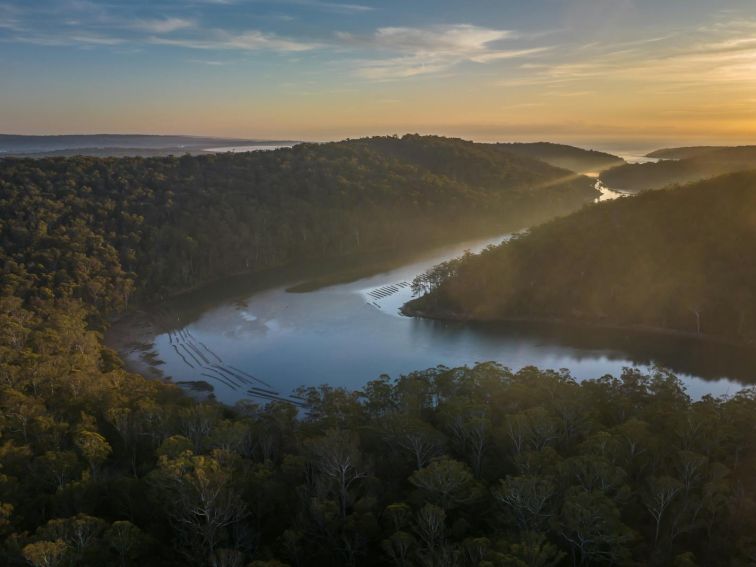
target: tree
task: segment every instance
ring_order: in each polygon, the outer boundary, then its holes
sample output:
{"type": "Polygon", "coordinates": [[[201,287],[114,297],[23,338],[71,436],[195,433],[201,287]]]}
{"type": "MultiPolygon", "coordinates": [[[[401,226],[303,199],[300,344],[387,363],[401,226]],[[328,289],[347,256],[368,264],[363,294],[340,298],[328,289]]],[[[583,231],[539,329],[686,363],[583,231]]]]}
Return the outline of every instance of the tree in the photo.
{"type": "Polygon", "coordinates": [[[27,562],[34,567],[57,567],[63,564],[67,548],[66,544],[62,540],[50,541],[42,540],[25,546],[22,551],[22,555],[27,562]]]}
{"type": "Polygon", "coordinates": [[[492,490],[492,495],[513,517],[520,530],[527,531],[537,531],[544,526],[553,513],[550,508],[551,501],[555,493],[555,489],[552,482],[544,478],[521,476],[517,477],[508,477],[499,481],[499,485],[492,490]]]}
{"type": "Polygon", "coordinates": [[[543,533],[537,532],[522,532],[519,540],[512,543],[507,542],[504,548],[509,556],[513,558],[512,564],[517,566],[538,567],[556,567],[561,564],[566,554],[555,545],[549,542],[547,538],[543,533]]]}
{"type": "Polygon", "coordinates": [[[648,483],[648,486],[643,498],[645,506],[654,519],[655,523],[655,533],[654,542],[658,543],[660,534],[661,524],[667,510],[679,492],[683,489],[683,485],[677,480],[668,476],[663,476],[656,478],[651,478],[648,483]]]}
{"type": "Polygon", "coordinates": [[[462,504],[472,502],[478,495],[477,486],[475,480],[468,467],[463,463],[450,459],[439,459],[424,468],[414,472],[410,477],[410,482],[426,494],[445,511],[462,504]]]}
{"type": "Polygon", "coordinates": [[[111,453],[112,449],[106,439],[99,432],[82,429],[78,431],[75,437],[75,443],[84,458],[89,464],[92,478],[96,478],[98,469],[105,461],[111,453]]]}
{"type": "Polygon", "coordinates": [[[215,452],[209,456],[193,454],[187,451],[176,458],[160,456],[158,469],[152,476],[152,485],[159,490],[170,519],[176,530],[180,547],[188,559],[193,562],[211,562],[216,550],[231,537],[229,529],[243,520],[247,513],[239,488],[234,481],[232,466],[221,452],[215,452]]]}
{"type": "Polygon", "coordinates": [[[445,539],[445,528],[446,514],[442,508],[428,503],[427,503],[417,512],[415,530],[423,545],[426,551],[432,555],[437,554],[443,547],[445,539]]]}
{"type": "Polygon", "coordinates": [[[386,439],[390,447],[399,447],[408,453],[413,457],[416,469],[420,469],[427,465],[432,459],[441,455],[445,440],[443,435],[430,425],[420,419],[395,413],[384,418],[382,423],[386,439]]]}
{"type": "Polygon", "coordinates": [[[71,451],[47,451],[35,460],[34,466],[39,476],[50,482],[57,488],[61,488],[76,477],[81,470],[81,465],[75,452],[71,451]]]}
{"type": "Polygon", "coordinates": [[[396,531],[386,539],[382,541],[382,549],[396,567],[409,567],[413,564],[411,560],[413,549],[416,545],[416,540],[410,533],[403,531],[396,531]]]}
{"type": "Polygon", "coordinates": [[[98,545],[101,537],[107,525],[103,519],[80,513],[73,517],[53,519],[48,521],[46,525],[37,530],[37,535],[48,541],[63,541],[75,561],[79,562],[87,552],[98,545]]]}
{"type": "Polygon", "coordinates": [[[309,447],[312,461],[317,471],[326,479],[335,485],[338,497],[340,514],[343,520],[346,516],[347,508],[350,501],[349,491],[355,482],[368,476],[367,469],[362,461],[359,449],[359,439],[355,434],[341,430],[331,429],[323,436],[310,442],[309,447]]]}
{"type": "Polygon", "coordinates": [[[462,452],[468,454],[474,475],[478,479],[481,473],[483,458],[490,442],[491,422],[487,406],[480,404],[464,404],[446,403],[443,409],[444,421],[448,430],[456,440],[462,452]]]}
{"type": "Polygon", "coordinates": [[[566,492],[558,522],[558,531],[571,548],[574,564],[584,565],[594,562],[614,564],[629,563],[630,555],[627,545],[633,541],[635,537],[632,531],[621,522],[619,510],[609,498],[600,492],[590,492],[578,487],[572,487],[566,492]]]}
{"type": "Polygon", "coordinates": [[[104,539],[115,552],[119,559],[120,565],[124,566],[138,558],[143,552],[147,544],[147,539],[144,533],[137,527],[128,521],[115,521],[104,534],[104,539]]]}

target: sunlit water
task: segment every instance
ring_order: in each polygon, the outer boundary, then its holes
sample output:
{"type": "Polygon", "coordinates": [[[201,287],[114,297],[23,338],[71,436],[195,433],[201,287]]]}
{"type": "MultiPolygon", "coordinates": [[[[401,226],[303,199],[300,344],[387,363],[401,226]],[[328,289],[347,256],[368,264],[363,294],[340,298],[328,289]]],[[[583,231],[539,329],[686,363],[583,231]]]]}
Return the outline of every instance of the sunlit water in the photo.
{"type": "Polygon", "coordinates": [[[509,238],[509,235],[443,248],[399,267],[346,284],[333,285],[302,294],[286,291],[296,280],[284,278],[256,291],[216,289],[197,293],[166,305],[158,318],[163,329],[154,337],[154,350],[163,363],[159,366],[163,374],[179,381],[205,381],[213,386],[216,397],[227,404],[246,398],[261,400],[281,398],[299,402],[292,394],[298,386],[326,384],[356,389],[383,373],[394,376],[442,364],[448,366],[466,365],[492,360],[514,369],[529,365],[553,369],[567,368],[578,379],[598,378],[606,374],[618,375],[624,367],[637,366],[646,369],[657,363],[680,374],[692,396],[733,394],[756,373],[756,365],[750,352],[687,338],[533,323],[469,324],[408,318],[399,313],[400,306],[412,297],[411,279],[442,260],[458,256],[466,250],[476,251],[509,238]]]}
{"type": "Polygon", "coordinates": [[[623,197],[630,196],[630,194],[619,190],[610,189],[603,184],[601,180],[596,180],[595,187],[600,193],[599,197],[596,198],[595,202],[602,202],[614,200],[623,197]]]}

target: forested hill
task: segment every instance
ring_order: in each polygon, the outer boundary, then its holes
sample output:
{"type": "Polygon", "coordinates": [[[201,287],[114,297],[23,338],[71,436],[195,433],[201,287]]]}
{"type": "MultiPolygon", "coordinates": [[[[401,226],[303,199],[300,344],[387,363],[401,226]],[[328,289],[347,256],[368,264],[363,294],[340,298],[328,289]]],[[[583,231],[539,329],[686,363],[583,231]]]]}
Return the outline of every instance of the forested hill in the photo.
{"type": "MultiPolygon", "coordinates": [[[[525,368],[515,373],[492,363],[453,369],[438,367],[391,380],[384,375],[355,393],[327,386],[300,390],[307,413],[287,403],[223,405],[191,400],[174,387],[127,372],[88,323],[92,314],[121,308],[133,286],[146,281],[168,287],[213,276],[209,269],[255,268],[306,255],[369,249],[395,231],[407,238],[429,237],[427,222],[437,221],[444,230],[465,211],[491,222],[530,210],[533,218],[573,207],[591,197],[582,178],[562,187],[552,184],[566,172],[509,156],[498,173],[510,183],[496,188],[497,158],[464,143],[429,140],[447,149],[444,175],[430,163],[424,138],[311,146],[264,154],[171,159],[97,159],[11,160],[0,163],[0,225],[2,294],[0,298],[0,565],[44,567],[230,567],[436,565],[482,566],[567,565],[750,565],[756,555],[754,485],[756,395],[748,390],[729,399],[690,400],[677,378],[660,370],[649,376],[629,369],[620,376],[579,383],[566,373],[525,368]],[[393,155],[400,143],[419,154],[407,161],[393,155]],[[449,162],[457,150],[478,167],[449,162]]],[[[597,221],[595,235],[566,220],[533,231],[535,235],[555,232],[565,240],[541,250],[559,277],[586,261],[580,246],[613,246],[597,221]]],[[[692,251],[714,230],[699,218],[702,210],[723,217],[703,195],[698,209],[661,208],[659,214],[674,227],[701,230],[692,251]]],[[[616,240],[631,229],[645,229],[642,214],[624,216],[629,199],[617,208],[616,240]]],[[[748,247],[752,241],[736,230],[734,246],[748,247]]],[[[551,278],[546,289],[564,290],[567,283],[551,278]]],[[[643,202],[666,202],[662,193],[638,198],[643,202]]],[[[733,203],[734,226],[743,226],[743,215],[733,203]]],[[[622,261],[639,263],[632,255],[610,264],[617,274],[622,261]]],[[[749,266],[747,254],[735,274],[749,266]]]]}
{"type": "Polygon", "coordinates": [[[377,138],[319,145],[307,144],[276,151],[174,158],[132,158],[0,159],[0,285],[4,295],[45,298],[74,297],[99,310],[121,310],[134,289],[150,296],[170,292],[233,273],[274,267],[298,260],[363,253],[394,247],[408,247],[525,225],[574,210],[595,197],[590,180],[536,161],[499,152],[489,147],[456,140],[414,136],[401,139],[377,138]]]}
{"type": "Polygon", "coordinates": [[[546,318],[629,326],[643,326],[751,341],[756,339],[756,255],[756,171],[729,175],[681,188],[652,192],[589,207],[568,217],[549,222],[504,245],[434,268],[427,281],[417,281],[419,286],[433,291],[406,306],[407,311],[431,316],[476,319],[546,318]]]}
{"type": "Polygon", "coordinates": [[[653,158],[671,160],[687,159],[693,157],[697,157],[701,155],[725,149],[725,146],[688,146],[684,147],[663,148],[656,150],[647,154],[646,157],[653,158]]]}
{"type": "Polygon", "coordinates": [[[684,157],[684,159],[671,159],[640,164],[628,164],[613,168],[602,173],[601,178],[608,187],[626,191],[638,191],[663,188],[670,185],[698,181],[733,172],[756,169],[756,145],[724,148],[684,148],[676,151],[670,150],[662,155],[684,157]]]}
{"type": "Polygon", "coordinates": [[[587,150],[580,148],[566,145],[542,142],[534,143],[504,143],[496,144],[497,147],[511,153],[540,160],[558,167],[582,173],[599,172],[610,168],[619,166],[625,163],[623,159],[617,156],[594,150],[587,150]]]}

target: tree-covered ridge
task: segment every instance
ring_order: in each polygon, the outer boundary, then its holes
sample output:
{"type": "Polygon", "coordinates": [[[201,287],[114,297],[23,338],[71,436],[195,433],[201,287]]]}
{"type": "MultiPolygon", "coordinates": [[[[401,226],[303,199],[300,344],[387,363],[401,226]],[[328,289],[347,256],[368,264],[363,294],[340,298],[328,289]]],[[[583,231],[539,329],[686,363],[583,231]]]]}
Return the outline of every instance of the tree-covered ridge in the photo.
{"type": "MultiPolygon", "coordinates": [[[[496,161],[485,149],[478,170],[450,163],[450,154],[475,159],[475,146],[456,146],[437,167],[421,146],[412,162],[395,158],[396,144],[448,143],[411,138],[380,141],[380,151],[361,141],[256,155],[146,160],[10,160],[0,163],[2,282],[0,322],[0,564],[12,567],[98,567],[102,565],[253,567],[328,565],[467,566],[648,565],[749,565],[756,557],[754,487],[756,397],[750,390],[728,399],[689,400],[677,379],[660,370],[649,377],[633,371],[579,384],[566,373],[524,369],[516,373],[493,364],[458,369],[436,368],[392,380],[382,376],[357,393],[326,387],[302,389],[308,412],[286,403],[223,405],[193,402],[175,387],[128,373],[89,324],[93,316],[121,310],[136,285],[146,294],[202,280],[207,265],[232,269],[250,250],[232,248],[255,242],[269,264],[324,252],[325,233],[336,247],[347,230],[360,229],[349,245],[364,249],[371,213],[403,218],[404,208],[428,220],[455,219],[454,208],[467,207],[484,219],[534,208],[533,217],[584,201],[585,180],[553,186],[566,172],[543,166],[541,178],[532,178],[532,161],[506,157],[508,172],[518,163],[529,170],[527,181],[498,195],[496,161]]],[[[402,235],[425,229],[416,221],[402,235]]]]}
{"type": "Polygon", "coordinates": [[[756,168],[756,146],[739,146],[741,147],[681,148],[674,150],[661,150],[648,155],[658,157],[666,156],[670,159],[640,164],[627,164],[616,167],[602,173],[601,177],[606,185],[615,189],[630,191],[639,191],[663,188],[670,185],[694,182],[733,172],[749,170],[756,168]]]}
{"type": "Polygon", "coordinates": [[[406,310],[432,316],[483,319],[543,318],[653,328],[711,335],[741,341],[756,340],[756,268],[751,260],[756,252],[756,172],[733,174],[673,190],[653,192],[588,207],[570,216],[547,223],[499,247],[433,268],[428,277],[417,282],[418,290],[431,292],[408,305],[406,310]]]}
{"type": "Polygon", "coordinates": [[[0,161],[0,241],[2,245],[0,284],[4,295],[42,298],[74,297],[101,310],[121,310],[135,287],[146,295],[170,292],[232,273],[262,269],[302,259],[370,252],[375,249],[417,245],[437,239],[497,230],[511,222],[526,223],[571,211],[595,196],[588,180],[536,161],[496,152],[476,144],[439,138],[405,137],[303,145],[279,151],[172,158],[84,158],[0,161]]]}
{"type": "Polygon", "coordinates": [[[674,147],[657,149],[645,155],[647,157],[652,158],[673,160],[686,159],[692,157],[696,157],[700,155],[717,151],[728,148],[725,146],[687,146],[683,147],[674,147]]]}
{"type": "Polygon", "coordinates": [[[540,160],[557,167],[583,173],[600,172],[610,168],[619,166],[625,163],[623,159],[614,155],[594,150],[588,150],[571,146],[546,142],[537,142],[535,143],[497,143],[496,147],[511,153],[540,160]]]}

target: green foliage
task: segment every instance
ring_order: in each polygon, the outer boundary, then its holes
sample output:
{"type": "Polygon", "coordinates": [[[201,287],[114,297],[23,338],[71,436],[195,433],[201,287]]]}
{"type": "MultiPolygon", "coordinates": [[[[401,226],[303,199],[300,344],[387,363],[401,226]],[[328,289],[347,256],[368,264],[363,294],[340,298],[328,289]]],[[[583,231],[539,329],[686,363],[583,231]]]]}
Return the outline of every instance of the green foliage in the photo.
{"type": "MultiPolygon", "coordinates": [[[[5,421],[2,428],[0,492],[4,564],[61,565],[427,565],[477,565],[716,564],[724,557],[744,566],[752,555],[756,494],[751,475],[756,462],[756,395],[748,390],[730,398],[691,401],[675,378],[667,374],[644,375],[630,369],[618,377],[576,383],[568,374],[526,368],[516,374],[491,362],[470,368],[436,368],[391,380],[384,377],[351,394],[337,389],[320,390],[318,410],[295,419],[285,404],[224,406],[192,402],[167,387],[118,371],[93,370],[73,391],[65,386],[69,375],[55,375],[36,382],[38,407],[29,413],[25,431],[16,418],[5,421]],[[127,408],[137,435],[127,444],[121,422],[127,408]],[[579,422],[565,407],[590,408],[579,422]],[[470,450],[475,439],[485,439],[483,452],[470,450]],[[68,424],[51,435],[48,423],[68,424]],[[417,454],[428,461],[418,468],[417,454]]],[[[12,384],[15,392],[31,388],[28,375],[21,372],[12,384]]]]}
{"type": "Polygon", "coordinates": [[[431,277],[420,280],[433,283],[429,294],[405,306],[406,311],[434,316],[489,320],[496,319],[563,320],[711,335],[741,341],[756,340],[756,268],[748,259],[756,252],[756,172],[729,175],[678,189],[645,193],[633,198],[598,204],[535,228],[509,242],[455,262],[451,268],[430,270],[431,277]]]}
{"type": "Polygon", "coordinates": [[[550,566],[571,564],[749,564],[755,556],[756,395],[749,390],[727,399],[689,400],[677,378],[661,371],[648,376],[636,371],[579,384],[566,373],[526,368],[516,373],[491,362],[470,368],[432,368],[392,380],[383,376],[356,393],[330,387],[302,389],[310,409],[301,415],[287,403],[223,405],[191,401],[174,386],[127,373],[101,342],[99,331],[106,316],[123,309],[135,288],[144,298],[242,269],[257,269],[302,258],[377,246],[393,227],[414,234],[421,225],[406,220],[419,213],[433,225],[468,209],[496,224],[505,211],[549,215],[587,199],[583,180],[551,190],[564,173],[491,147],[433,138],[405,137],[306,146],[269,154],[145,160],[4,160],[0,165],[0,283],[0,565],[55,567],[121,566],[366,565],[550,566]]]}
{"type": "Polygon", "coordinates": [[[573,210],[594,197],[590,181],[537,161],[496,150],[493,146],[435,137],[406,136],[402,138],[377,138],[326,144],[305,144],[280,151],[173,158],[136,158],[2,159],[0,163],[0,285],[1,295],[44,300],[75,297],[104,314],[122,311],[135,291],[140,299],[152,299],[234,273],[260,270],[299,261],[420,245],[443,239],[488,233],[516,223],[521,226],[573,210]]]}

